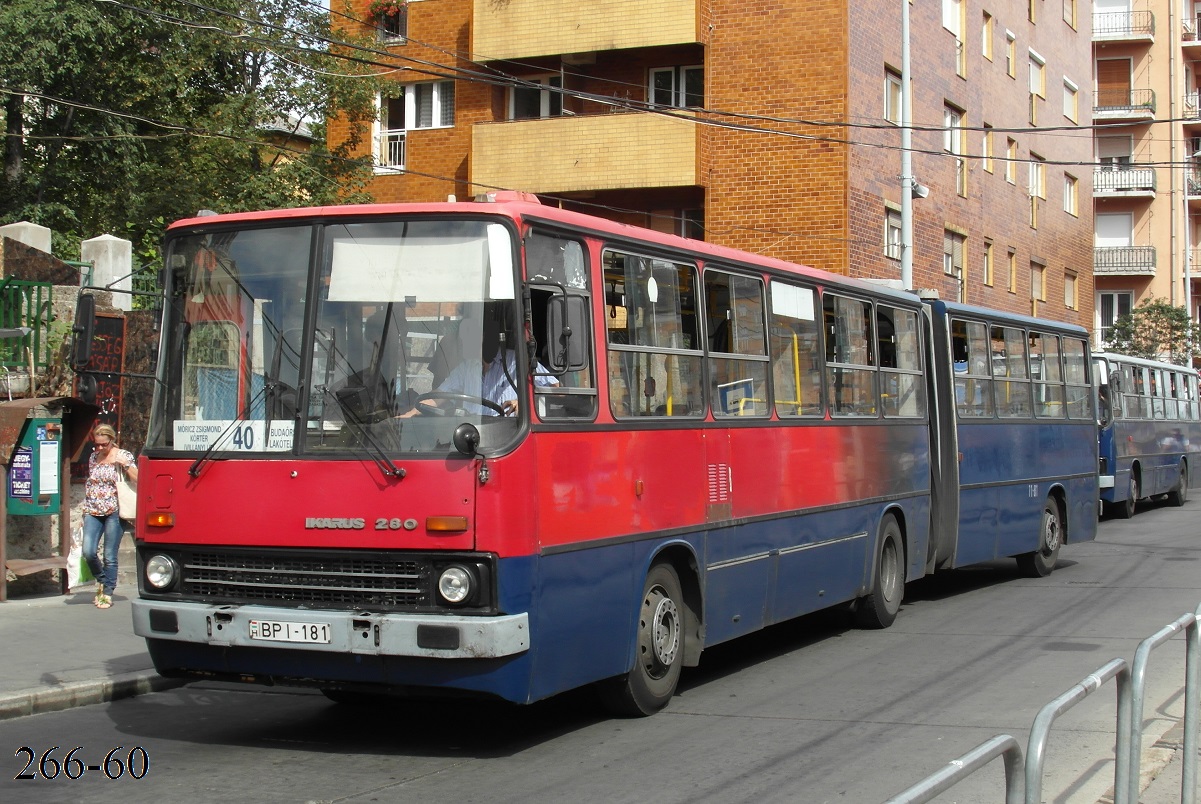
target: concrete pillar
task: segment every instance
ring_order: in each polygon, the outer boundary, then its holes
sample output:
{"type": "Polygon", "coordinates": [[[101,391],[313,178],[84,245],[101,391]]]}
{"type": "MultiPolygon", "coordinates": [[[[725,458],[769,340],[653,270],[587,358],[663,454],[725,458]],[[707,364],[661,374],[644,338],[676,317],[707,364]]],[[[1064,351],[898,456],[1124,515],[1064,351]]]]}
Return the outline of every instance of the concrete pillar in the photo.
{"type": "Polygon", "coordinates": [[[113,306],[128,312],[132,309],[132,296],[128,293],[132,288],[132,242],[109,235],[103,235],[81,242],[81,260],[94,264],[92,285],[106,287],[113,291],[112,298],[113,306]]]}
{"type": "Polygon", "coordinates": [[[0,226],[0,236],[11,239],[47,253],[51,253],[51,240],[52,230],[46,227],[25,221],[0,226]]]}

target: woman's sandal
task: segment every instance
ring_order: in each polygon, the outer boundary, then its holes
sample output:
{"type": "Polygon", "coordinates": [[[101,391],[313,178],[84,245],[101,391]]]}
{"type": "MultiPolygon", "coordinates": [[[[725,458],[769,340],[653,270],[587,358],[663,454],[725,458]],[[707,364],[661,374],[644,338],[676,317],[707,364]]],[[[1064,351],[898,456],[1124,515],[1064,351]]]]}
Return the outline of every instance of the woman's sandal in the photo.
{"type": "Polygon", "coordinates": [[[109,609],[112,605],[112,600],[110,596],[102,592],[97,595],[94,605],[99,609],[109,609]]]}

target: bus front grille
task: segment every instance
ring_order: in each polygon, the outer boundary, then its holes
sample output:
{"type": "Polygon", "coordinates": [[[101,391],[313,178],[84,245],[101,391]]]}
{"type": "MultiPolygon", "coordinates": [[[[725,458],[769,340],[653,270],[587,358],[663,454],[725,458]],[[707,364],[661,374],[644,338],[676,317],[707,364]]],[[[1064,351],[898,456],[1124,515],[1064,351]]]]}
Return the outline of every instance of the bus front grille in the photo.
{"type": "Polygon", "coordinates": [[[185,552],[179,556],[182,573],[181,594],[206,600],[277,605],[361,609],[422,610],[430,605],[432,563],[428,560],[373,553],[365,555],[343,552],[322,553],[287,551],[221,551],[206,549],[185,552]]]}

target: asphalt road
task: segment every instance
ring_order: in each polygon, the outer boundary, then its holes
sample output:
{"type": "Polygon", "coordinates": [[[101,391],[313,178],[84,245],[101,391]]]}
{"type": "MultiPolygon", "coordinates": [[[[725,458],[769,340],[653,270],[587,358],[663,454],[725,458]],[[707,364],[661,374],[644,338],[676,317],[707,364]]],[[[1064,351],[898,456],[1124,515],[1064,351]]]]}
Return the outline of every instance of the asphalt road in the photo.
{"type": "MultiPolygon", "coordinates": [[[[642,720],[610,720],[584,691],[524,708],[472,703],[392,704],[366,708],[332,704],[316,693],[201,684],[107,704],[0,722],[0,755],[11,757],[0,779],[0,802],[416,802],[825,802],[882,802],[995,734],[1012,733],[1024,747],[1034,718],[1042,706],[1115,657],[1131,660],[1140,641],[1201,604],[1201,499],[1180,508],[1148,505],[1131,521],[1103,520],[1096,542],[1064,547],[1057,570],[1047,579],[1021,579],[1011,560],[958,571],[910,585],[897,624],[885,631],[856,631],[841,612],[824,612],[706,652],[701,667],[685,671],[679,694],[662,714],[642,720]],[[108,752],[125,764],[138,746],[134,759],[139,779],[87,770],[80,779],[16,780],[26,761],[25,745],[38,754],[57,744],[59,760],[76,745],[85,764],[102,764],[108,752]]],[[[1057,721],[1047,750],[1044,801],[1095,803],[1112,785],[1116,692],[1110,683],[1057,721]]],[[[1155,652],[1148,676],[1147,734],[1158,735],[1183,708],[1184,642],[1178,637],[1155,652]]],[[[938,799],[945,802],[1003,801],[1003,777],[999,760],[938,799]]]]}

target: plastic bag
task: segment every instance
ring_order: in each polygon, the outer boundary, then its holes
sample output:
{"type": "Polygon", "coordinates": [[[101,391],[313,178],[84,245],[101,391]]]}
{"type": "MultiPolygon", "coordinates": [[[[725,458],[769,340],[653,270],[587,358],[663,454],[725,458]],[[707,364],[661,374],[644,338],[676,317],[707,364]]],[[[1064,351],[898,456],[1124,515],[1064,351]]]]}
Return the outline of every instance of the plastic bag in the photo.
{"type": "Polygon", "coordinates": [[[68,554],[67,568],[68,578],[68,588],[73,588],[94,581],[94,577],[87,563],[82,554],[82,529],[78,529],[72,536],[72,546],[68,554]]]}

